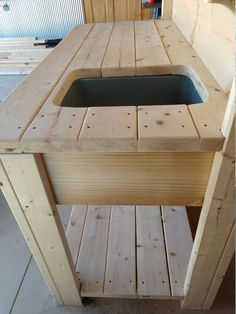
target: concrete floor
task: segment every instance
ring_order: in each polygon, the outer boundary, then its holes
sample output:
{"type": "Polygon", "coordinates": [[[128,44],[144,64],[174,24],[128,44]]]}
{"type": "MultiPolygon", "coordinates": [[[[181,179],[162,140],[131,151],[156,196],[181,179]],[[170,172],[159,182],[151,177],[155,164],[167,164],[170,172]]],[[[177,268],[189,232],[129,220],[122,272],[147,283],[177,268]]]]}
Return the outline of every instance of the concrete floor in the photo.
{"type": "MultiPolygon", "coordinates": [[[[179,302],[175,301],[143,300],[105,299],[93,299],[91,304],[81,308],[75,307],[66,307],[56,305],[54,298],[52,297],[36,264],[27,247],[19,229],[5,200],[2,194],[0,194],[0,250],[1,254],[0,263],[0,314],[7,314],[11,313],[18,314],[81,314],[107,314],[111,313],[116,314],[165,314],[204,313],[204,311],[184,311],[180,309],[179,302]]],[[[234,263],[232,262],[225,278],[213,307],[208,313],[221,314],[234,314],[234,263]]],[[[59,208],[60,214],[65,228],[69,217],[71,208],[65,206],[59,208]]]]}
{"type": "MultiPolygon", "coordinates": [[[[66,307],[56,305],[54,298],[52,297],[32,256],[28,248],[9,208],[3,196],[0,191],[0,314],[7,314],[11,313],[18,314],[108,314],[167,314],[204,313],[204,311],[184,311],[180,309],[179,302],[175,301],[112,299],[95,299],[88,305],[84,307],[66,307]]],[[[232,261],[212,309],[207,313],[220,314],[233,314],[235,294],[234,285],[234,261],[232,261]]],[[[25,76],[0,76],[0,103],[9,93],[25,76]]],[[[196,227],[199,213],[196,209],[192,209],[188,211],[193,234],[196,227]]],[[[59,209],[63,223],[65,227],[68,222],[71,208],[69,207],[61,207],[59,209]]]]}

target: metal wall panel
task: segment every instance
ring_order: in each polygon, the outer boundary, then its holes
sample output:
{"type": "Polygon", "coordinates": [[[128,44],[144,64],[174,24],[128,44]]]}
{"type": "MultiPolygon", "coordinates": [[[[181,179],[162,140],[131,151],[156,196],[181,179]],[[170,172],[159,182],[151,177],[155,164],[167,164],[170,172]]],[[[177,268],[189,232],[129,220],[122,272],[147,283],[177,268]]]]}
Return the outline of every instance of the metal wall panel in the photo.
{"type": "MultiPolygon", "coordinates": [[[[36,37],[48,39],[57,38],[62,38],[74,27],[78,24],[84,24],[84,17],[83,13],[82,0],[10,0],[6,2],[9,3],[10,11],[5,11],[0,7],[0,37],[36,37]]],[[[1,5],[5,3],[4,1],[0,0],[1,5]]]]}

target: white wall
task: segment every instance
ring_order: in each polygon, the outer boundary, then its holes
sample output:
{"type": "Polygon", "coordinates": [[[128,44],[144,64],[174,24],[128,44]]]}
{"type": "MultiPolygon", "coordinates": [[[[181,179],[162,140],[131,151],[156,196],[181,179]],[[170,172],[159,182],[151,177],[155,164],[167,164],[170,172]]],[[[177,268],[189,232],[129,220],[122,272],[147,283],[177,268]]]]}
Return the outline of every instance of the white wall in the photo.
{"type": "Polygon", "coordinates": [[[173,0],[173,4],[172,19],[199,55],[202,60],[206,65],[212,74],[227,94],[230,91],[234,73],[234,22],[234,13],[226,6],[219,4],[213,4],[205,3],[204,0],[173,0]]]}

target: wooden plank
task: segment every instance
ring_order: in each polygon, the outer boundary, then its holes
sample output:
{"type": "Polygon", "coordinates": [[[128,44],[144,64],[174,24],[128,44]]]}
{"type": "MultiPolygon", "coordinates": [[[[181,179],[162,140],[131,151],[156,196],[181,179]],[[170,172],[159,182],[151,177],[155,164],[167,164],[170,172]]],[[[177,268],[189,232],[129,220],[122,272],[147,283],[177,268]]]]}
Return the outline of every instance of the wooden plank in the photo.
{"type": "Polygon", "coordinates": [[[114,4],[114,17],[115,21],[126,21],[128,20],[127,9],[127,0],[113,0],[114,4]]]}
{"type": "Polygon", "coordinates": [[[106,255],[107,249],[107,241],[108,237],[109,227],[111,208],[110,206],[88,206],[88,209],[84,229],[77,265],[76,269],[78,274],[81,285],[81,296],[95,296],[103,294],[103,289],[105,274],[106,255]]]}
{"type": "Polygon", "coordinates": [[[83,0],[84,8],[85,19],[86,23],[94,23],[93,15],[92,6],[92,0],[83,0]]]}
{"type": "MultiPolygon", "coordinates": [[[[183,308],[199,309],[203,308],[209,289],[217,288],[217,281],[214,287],[211,287],[212,281],[217,270],[218,265],[221,258],[235,220],[235,214],[234,210],[235,204],[235,198],[234,194],[235,190],[234,180],[235,174],[235,148],[235,128],[234,119],[228,119],[227,128],[224,129],[224,135],[226,138],[223,149],[221,152],[215,154],[214,160],[207,188],[196,235],[185,281],[185,298],[183,304],[183,308]]],[[[230,99],[228,106],[235,108],[235,103],[230,99]]],[[[235,118],[235,112],[233,109],[234,115],[235,118]]]]}
{"type": "Polygon", "coordinates": [[[50,102],[51,97],[37,115],[30,126],[25,133],[20,142],[22,149],[26,152],[64,152],[62,151],[73,152],[78,150],[77,144],[77,140],[81,129],[83,124],[84,118],[86,114],[87,108],[64,108],[56,105],[50,102]]]}
{"type": "Polygon", "coordinates": [[[223,91],[204,65],[190,45],[187,43],[185,38],[171,21],[156,21],[157,27],[161,35],[173,67],[173,74],[183,74],[188,76],[193,80],[196,87],[204,102],[205,103],[188,107],[201,139],[201,149],[205,150],[206,149],[218,150],[222,148],[223,137],[220,131],[221,126],[227,102],[227,98],[223,91]],[[204,86],[202,83],[203,80],[204,86]]]}
{"type": "Polygon", "coordinates": [[[161,15],[162,19],[167,20],[171,20],[172,18],[172,12],[173,4],[173,0],[165,0],[163,1],[162,2],[162,10],[161,15]]]}
{"type": "Polygon", "coordinates": [[[113,1],[114,0],[102,0],[104,1],[98,0],[93,0],[92,3],[93,18],[95,23],[102,22],[110,22],[114,21],[113,1]]]}
{"type": "Polygon", "coordinates": [[[72,152],[78,151],[77,142],[86,112],[86,108],[64,108],[60,107],[60,104],[72,83],[77,79],[84,76],[86,77],[93,76],[101,76],[101,68],[104,56],[109,39],[113,24],[105,23],[95,25],[77,54],[75,56],[55,88],[21,139],[21,146],[25,152],[61,152],[65,151],[72,152]]]}
{"type": "Polygon", "coordinates": [[[135,21],[135,31],[136,53],[136,75],[145,75],[166,74],[171,73],[171,64],[162,42],[157,30],[154,21],[135,21]]]}
{"type": "Polygon", "coordinates": [[[19,45],[13,45],[9,44],[9,45],[0,46],[0,51],[3,52],[7,50],[7,51],[10,50],[15,51],[28,49],[31,50],[38,49],[42,50],[40,49],[45,49],[48,47],[45,45],[41,45],[37,46],[31,45],[22,45],[20,42],[19,45]]]}
{"type": "Polygon", "coordinates": [[[174,297],[184,297],[184,283],[189,261],[193,245],[193,241],[188,219],[187,213],[185,207],[169,206],[161,206],[162,214],[166,247],[169,273],[172,295],[174,297]]]}
{"type": "Polygon", "coordinates": [[[197,153],[114,153],[72,154],[68,155],[62,154],[44,154],[44,160],[55,195],[58,204],[89,204],[151,205],[155,204],[172,205],[180,205],[184,204],[201,205],[206,189],[214,155],[214,153],[197,153]]]}
{"type": "Polygon", "coordinates": [[[75,266],[76,266],[82,237],[82,235],[84,227],[85,219],[87,211],[87,206],[82,206],[76,205],[74,206],[73,206],[66,234],[67,241],[69,246],[72,258],[75,266]]]}
{"type": "Polygon", "coordinates": [[[106,274],[104,288],[104,296],[120,297],[123,296],[136,297],[136,265],[135,242],[135,206],[113,206],[112,209],[108,245],[106,268],[106,274]]]}
{"type": "Polygon", "coordinates": [[[191,116],[186,105],[164,105],[160,106],[147,106],[138,108],[138,150],[141,151],[188,151],[186,150],[195,151],[200,150],[200,142],[198,134],[192,121],[191,116]]]}
{"type": "Polygon", "coordinates": [[[1,104],[0,111],[0,152],[13,152],[22,151],[19,145],[19,140],[30,123],[42,106],[70,62],[91,29],[93,25],[80,25],[69,34],[66,39],[59,44],[53,51],[29,77],[27,77],[23,84],[19,87],[1,104]],[[40,89],[35,87],[40,85],[40,89]]]}
{"type": "MultiPolygon", "coordinates": [[[[9,156],[5,155],[1,157],[2,162],[16,194],[18,200],[23,211],[24,221],[18,220],[19,223],[27,233],[31,230],[30,237],[36,239],[38,247],[37,254],[39,249],[42,254],[34,256],[41,266],[42,259],[44,260],[43,267],[47,265],[47,268],[51,275],[48,282],[50,287],[53,282],[56,287],[56,296],[59,294],[63,304],[80,305],[81,302],[78,283],[73,263],[63,228],[56,206],[51,188],[47,179],[47,174],[45,170],[40,156],[26,155],[16,155],[9,156]]],[[[54,293],[55,288],[52,285],[54,293]]],[[[20,213],[22,218],[22,210],[20,213]]]]}
{"type": "Polygon", "coordinates": [[[138,295],[141,297],[164,298],[170,298],[171,293],[169,283],[168,272],[166,260],[166,256],[161,217],[160,206],[136,206],[137,240],[137,279],[138,295]]]}
{"type": "MultiPolygon", "coordinates": [[[[34,67],[29,67],[25,68],[19,67],[20,68],[16,67],[12,68],[11,67],[7,68],[0,68],[0,75],[27,75],[31,74],[34,69],[34,67]]],[[[9,141],[10,142],[9,145],[1,142],[3,142],[1,138],[0,147],[0,153],[1,151],[5,152],[14,151],[14,152],[21,151],[21,150],[18,146],[19,144],[17,140],[15,144],[13,144],[9,141]],[[12,144],[15,147],[11,147],[11,146],[12,144]],[[4,148],[6,146],[10,146],[6,148],[4,148]],[[1,147],[3,145],[3,150],[1,147]]],[[[4,139],[5,143],[7,140],[5,141],[4,139]]],[[[8,136],[7,134],[6,136],[8,136]]]]}
{"type": "Polygon", "coordinates": [[[141,1],[137,0],[126,0],[127,2],[127,12],[128,20],[141,20],[141,1]]]}
{"type": "Polygon", "coordinates": [[[72,71],[76,71],[76,76],[79,77],[97,76],[101,76],[101,70],[102,64],[107,47],[113,27],[113,23],[100,23],[95,25],[93,29],[71,63],[67,71],[67,75],[72,71]]]}
{"type": "Polygon", "coordinates": [[[134,22],[124,22],[122,23],[115,23],[113,30],[107,49],[104,59],[102,67],[102,77],[123,76],[135,76],[135,54],[134,31],[134,22]]]}
{"type": "Polygon", "coordinates": [[[84,152],[93,151],[99,152],[113,151],[111,152],[120,151],[137,151],[137,134],[136,111],[136,107],[127,107],[99,107],[89,108],[86,115],[82,129],[80,133],[78,142],[79,150],[84,152]]]}
{"type": "Polygon", "coordinates": [[[213,303],[219,289],[224,278],[226,272],[235,252],[235,224],[234,224],[225,247],[221,258],[218,265],[216,272],[212,281],[211,285],[204,303],[203,308],[205,310],[210,309],[213,303]]]}

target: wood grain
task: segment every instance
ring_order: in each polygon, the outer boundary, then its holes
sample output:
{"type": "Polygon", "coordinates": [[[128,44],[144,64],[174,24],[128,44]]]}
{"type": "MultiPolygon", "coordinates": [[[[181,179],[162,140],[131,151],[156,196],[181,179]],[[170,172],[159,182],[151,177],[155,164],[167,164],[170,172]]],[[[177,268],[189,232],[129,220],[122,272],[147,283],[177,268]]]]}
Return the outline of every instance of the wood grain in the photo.
{"type": "Polygon", "coordinates": [[[199,153],[106,153],[97,153],[73,155],[55,154],[45,154],[44,159],[52,186],[56,197],[57,203],[62,204],[90,204],[147,205],[159,204],[168,205],[196,204],[201,205],[205,192],[214,155],[213,153],[199,153]]]}

